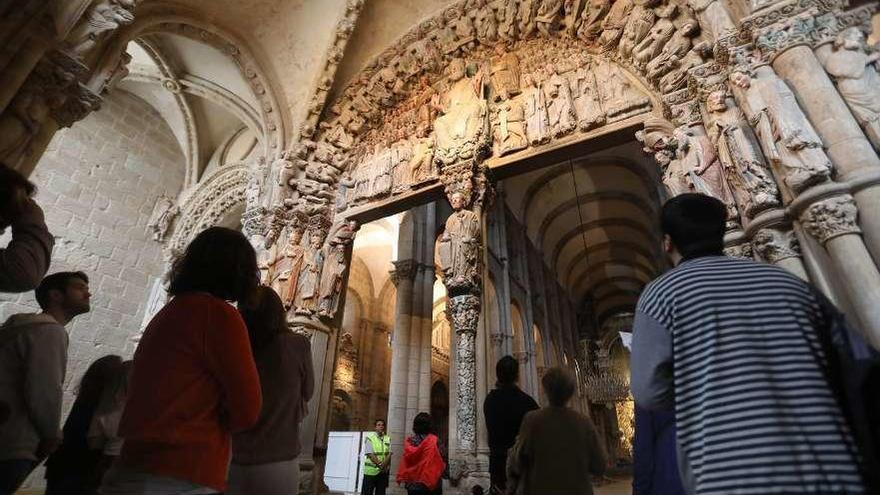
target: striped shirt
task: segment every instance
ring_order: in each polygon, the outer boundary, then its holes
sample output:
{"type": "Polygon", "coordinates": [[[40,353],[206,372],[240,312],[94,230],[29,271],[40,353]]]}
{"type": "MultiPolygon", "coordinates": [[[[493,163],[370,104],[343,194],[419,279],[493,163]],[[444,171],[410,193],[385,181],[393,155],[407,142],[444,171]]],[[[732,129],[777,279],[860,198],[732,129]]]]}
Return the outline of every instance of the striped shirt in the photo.
{"type": "Polygon", "coordinates": [[[686,261],[647,286],[637,305],[632,357],[632,388],[636,401],[645,408],[675,406],[682,477],[691,494],[749,494],[792,493],[851,494],[865,493],[857,464],[858,456],[846,421],[825,377],[826,358],[817,334],[826,326],[819,304],[809,286],[793,275],[777,267],[723,256],[707,256],[686,261]]]}

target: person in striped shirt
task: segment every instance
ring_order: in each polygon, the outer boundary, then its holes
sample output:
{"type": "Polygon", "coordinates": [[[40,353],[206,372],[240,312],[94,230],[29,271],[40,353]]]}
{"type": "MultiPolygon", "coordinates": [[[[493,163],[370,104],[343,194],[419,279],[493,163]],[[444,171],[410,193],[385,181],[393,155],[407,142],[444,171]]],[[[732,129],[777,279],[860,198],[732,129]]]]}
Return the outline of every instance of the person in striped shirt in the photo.
{"type": "Polygon", "coordinates": [[[712,495],[790,493],[853,494],[867,493],[860,469],[860,457],[844,412],[827,377],[828,357],[820,341],[829,324],[814,289],[794,275],[778,267],[723,255],[723,241],[727,211],[723,202],[701,194],[683,194],[665,203],[661,217],[665,251],[676,266],[646,287],[637,303],[632,350],[631,388],[637,405],[650,410],[675,410],[679,466],[685,488],[689,494],[712,495]]]}

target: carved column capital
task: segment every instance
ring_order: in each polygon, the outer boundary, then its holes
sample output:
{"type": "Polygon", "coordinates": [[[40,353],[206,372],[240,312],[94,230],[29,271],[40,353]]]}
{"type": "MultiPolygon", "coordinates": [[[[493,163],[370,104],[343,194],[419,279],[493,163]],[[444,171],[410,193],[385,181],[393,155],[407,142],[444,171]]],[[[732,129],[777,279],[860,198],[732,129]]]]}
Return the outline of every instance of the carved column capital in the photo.
{"type": "Polygon", "coordinates": [[[782,260],[800,256],[800,247],[796,237],[792,230],[783,230],[771,228],[766,228],[758,231],[751,242],[754,249],[760,257],[770,263],[775,264],[782,260]]]}
{"type": "Polygon", "coordinates": [[[771,61],[778,55],[792,47],[802,45],[812,47],[831,40],[839,30],[837,16],[833,13],[820,13],[818,9],[811,8],[807,11],[784,19],[759,29],[752,33],[756,47],[771,61]]]}
{"type": "Polygon", "coordinates": [[[724,252],[727,256],[735,258],[754,259],[754,255],[751,243],[746,242],[742,242],[742,243],[730,246],[724,248],[724,252]]]}
{"type": "Polygon", "coordinates": [[[857,234],[861,232],[857,222],[858,209],[852,196],[848,195],[842,195],[820,201],[807,208],[801,215],[801,220],[807,232],[824,245],[830,240],[836,237],[849,234],[857,234]]]}
{"type": "Polygon", "coordinates": [[[481,304],[479,296],[471,295],[461,295],[452,297],[448,299],[447,315],[454,331],[458,334],[467,333],[476,334],[480,315],[481,304]]]}
{"type": "Polygon", "coordinates": [[[390,271],[392,281],[397,287],[401,281],[407,280],[412,281],[418,268],[418,264],[415,260],[410,259],[406,260],[400,260],[392,262],[396,269],[390,271]]]}

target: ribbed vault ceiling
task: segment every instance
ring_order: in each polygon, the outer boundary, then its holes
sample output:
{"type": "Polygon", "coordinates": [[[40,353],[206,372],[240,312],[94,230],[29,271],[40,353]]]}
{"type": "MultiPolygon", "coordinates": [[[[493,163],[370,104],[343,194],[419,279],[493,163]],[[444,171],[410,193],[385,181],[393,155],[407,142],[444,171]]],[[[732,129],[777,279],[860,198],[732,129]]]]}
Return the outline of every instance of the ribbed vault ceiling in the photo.
{"type": "Polygon", "coordinates": [[[644,285],[658,274],[662,266],[660,251],[660,236],[656,225],[660,200],[656,168],[647,162],[636,143],[631,143],[586,156],[572,156],[571,160],[515,177],[504,181],[505,199],[509,207],[526,227],[529,238],[543,253],[547,265],[553,269],[560,283],[569,289],[572,298],[580,304],[590,300],[599,319],[617,312],[632,310],[644,285]]]}

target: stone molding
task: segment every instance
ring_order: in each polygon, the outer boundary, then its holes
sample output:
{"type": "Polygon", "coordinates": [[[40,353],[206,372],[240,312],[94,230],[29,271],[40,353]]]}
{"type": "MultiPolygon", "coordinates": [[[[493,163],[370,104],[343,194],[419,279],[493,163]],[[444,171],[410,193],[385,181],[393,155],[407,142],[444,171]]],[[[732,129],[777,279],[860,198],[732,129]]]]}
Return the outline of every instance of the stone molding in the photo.
{"type": "Polygon", "coordinates": [[[390,273],[391,279],[395,286],[399,287],[400,282],[407,280],[411,282],[414,278],[419,266],[418,262],[412,259],[406,260],[398,260],[392,262],[395,268],[390,273]]]}
{"type": "Polygon", "coordinates": [[[858,210],[853,197],[847,194],[822,200],[810,205],[801,215],[801,220],[806,231],[824,245],[829,241],[837,237],[850,234],[860,234],[861,231],[857,223],[858,210]]]}

